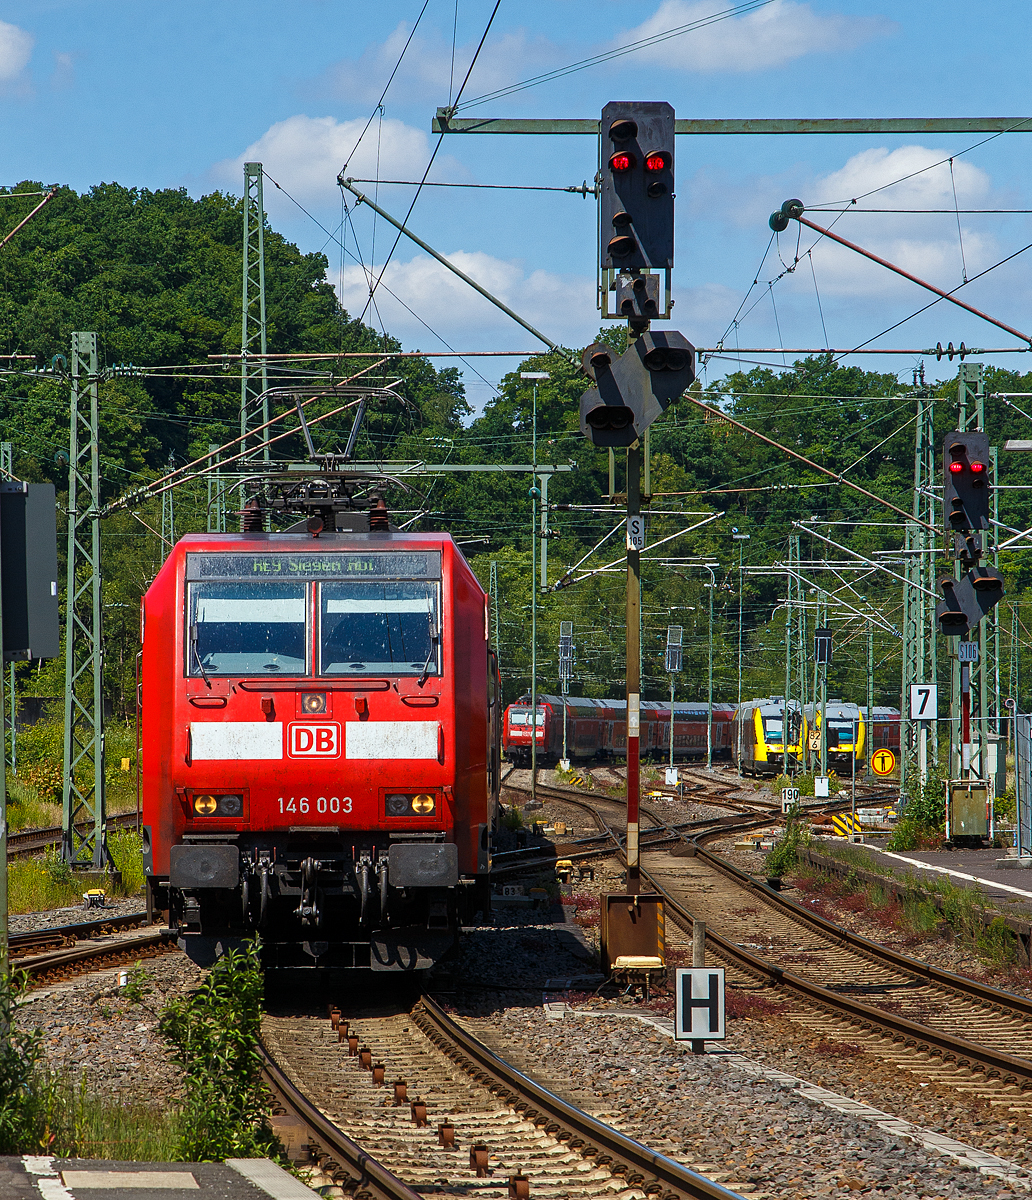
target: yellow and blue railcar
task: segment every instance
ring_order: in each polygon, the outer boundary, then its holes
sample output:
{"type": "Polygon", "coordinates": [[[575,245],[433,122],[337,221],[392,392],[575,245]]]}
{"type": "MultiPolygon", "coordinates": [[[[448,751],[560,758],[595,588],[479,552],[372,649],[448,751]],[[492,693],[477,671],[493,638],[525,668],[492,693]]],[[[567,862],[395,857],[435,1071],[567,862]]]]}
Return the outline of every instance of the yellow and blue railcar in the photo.
{"type": "Polygon", "coordinates": [[[777,776],[784,771],[786,727],[788,742],[788,766],[790,771],[801,769],[805,757],[806,735],[806,718],[797,700],[785,702],[783,697],[757,698],[744,703],[737,709],[732,730],[731,747],[733,761],[741,774],[777,776]]]}
{"type": "MultiPolygon", "coordinates": [[[[864,766],[867,756],[867,724],[864,711],[855,704],[835,699],[829,701],[826,706],[827,728],[827,764],[841,777],[851,775],[855,764],[858,771],[864,766]]],[[[804,711],[808,726],[815,733],[815,742],[821,731],[821,711],[819,706],[808,705],[804,711]]]]}

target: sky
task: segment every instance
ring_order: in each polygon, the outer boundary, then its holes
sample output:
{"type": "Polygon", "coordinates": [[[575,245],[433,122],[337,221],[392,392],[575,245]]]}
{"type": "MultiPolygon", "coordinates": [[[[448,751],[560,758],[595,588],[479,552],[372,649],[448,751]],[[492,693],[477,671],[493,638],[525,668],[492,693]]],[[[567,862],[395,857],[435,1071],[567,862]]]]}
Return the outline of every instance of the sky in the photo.
{"type": "MultiPolygon", "coordinates": [[[[329,277],[349,311],[401,338],[407,350],[537,350],[535,339],[404,238],[392,252],[395,231],[349,197],[346,212],[336,178],[418,180],[437,150],[428,178],[435,182],[566,187],[593,180],[598,142],[584,136],[432,136],[431,117],[463,86],[461,116],[593,118],[610,99],[667,100],[680,118],[1032,116],[1026,57],[1032,15],[1021,1],[770,0],[733,7],[730,0],[501,0],[471,73],[469,67],[497,0],[393,0],[377,5],[314,0],[155,4],[55,0],[0,4],[0,184],[32,179],[84,189],[102,183],[240,194],[243,162],[262,161],[269,221],[304,250],[326,253],[329,277]],[[487,93],[721,13],[724,18],[608,61],[486,101],[487,93]],[[383,281],[369,301],[369,276],[383,281]]],[[[950,343],[993,348],[1021,344],[1012,336],[945,302],[885,333],[934,298],[911,283],[806,230],[791,229],[772,243],[767,217],[788,197],[812,206],[943,211],[812,213],[810,218],[947,291],[971,279],[959,295],[1006,324],[1032,335],[1031,251],[974,279],[1032,241],[1030,215],[969,213],[965,209],[1032,209],[1027,167],[1032,121],[1025,132],[991,135],[678,137],[676,152],[676,246],[673,321],[695,345],[725,349],[707,360],[702,378],[715,381],[739,365],[736,348],[882,347],[918,350],[950,343]]],[[[433,187],[419,193],[408,224],[419,236],[550,337],[575,348],[592,341],[601,323],[596,307],[597,216],[594,199],[567,193],[433,187]]],[[[478,359],[463,366],[469,399],[478,410],[516,359],[478,359]]],[[[417,194],[412,186],[356,184],[401,218],[417,194]]],[[[909,381],[920,354],[846,359],[909,381]]],[[[742,365],[792,363],[792,354],[745,353],[742,365]]],[[[1026,355],[1008,354],[984,360],[1026,370],[1026,355]]],[[[932,357],[928,377],[945,378],[957,368],[932,357]]]]}

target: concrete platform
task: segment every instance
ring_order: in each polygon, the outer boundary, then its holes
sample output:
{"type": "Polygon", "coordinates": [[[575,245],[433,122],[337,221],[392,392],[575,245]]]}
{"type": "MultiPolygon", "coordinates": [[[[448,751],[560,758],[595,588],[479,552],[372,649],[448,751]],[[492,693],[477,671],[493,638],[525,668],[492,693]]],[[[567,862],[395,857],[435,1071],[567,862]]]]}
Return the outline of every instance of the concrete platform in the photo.
{"type": "Polygon", "coordinates": [[[930,879],[947,877],[957,886],[979,889],[1006,913],[1032,919],[1032,874],[999,865],[1006,852],[999,848],[975,850],[886,852],[883,848],[887,839],[868,838],[862,845],[874,858],[898,875],[912,874],[930,879]]]}
{"type": "Polygon", "coordinates": [[[318,1195],[268,1159],[232,1159],[222,1163],[146,1163],[25,1156],[0,1158],[0,1196],[5,1200],[314,1200],[318,1195]]]}

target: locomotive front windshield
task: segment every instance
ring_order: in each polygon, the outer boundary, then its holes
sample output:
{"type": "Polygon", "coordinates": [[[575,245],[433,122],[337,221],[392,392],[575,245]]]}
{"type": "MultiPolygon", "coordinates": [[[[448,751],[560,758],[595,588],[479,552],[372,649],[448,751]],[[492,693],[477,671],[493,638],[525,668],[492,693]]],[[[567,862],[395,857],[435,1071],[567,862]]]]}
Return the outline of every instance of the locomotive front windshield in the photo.
{"type": "Polygon", "coordinates": [[[421,582],[361,582],[342,581],[320,583],[320,672],[325,675],[373,673],[436,675],[439,670],[439,649],[437,584],[421,582]]]}
{"type": "Polygon", "coordinates": [[[440,675],[441,666],[440,594],[441,560],[436,552],[366,552],[349,549],[335,552],[188,554],[185,572],[188,586],[186,665],[190,676],[243,676],[440,675]]]}
{"type": "Polygon", "coordinates": [[[307,666],[306,601],[304,585],[249,581],[236,583],[195,583],[190,588],[189,643],[189,674],[196,675],[305,674],[307,666]]]}

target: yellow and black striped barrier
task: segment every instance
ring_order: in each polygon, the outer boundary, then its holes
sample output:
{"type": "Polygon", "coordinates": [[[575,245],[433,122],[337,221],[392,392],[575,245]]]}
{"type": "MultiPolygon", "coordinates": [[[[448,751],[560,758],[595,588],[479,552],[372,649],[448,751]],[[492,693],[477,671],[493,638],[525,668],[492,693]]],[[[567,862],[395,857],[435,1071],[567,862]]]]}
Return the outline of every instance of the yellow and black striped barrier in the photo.
{"type": "Polygon", "coordinates": [[[850,813],[832,815],[832,823],[837,832],[841,835],[847,837],[851,834],[861,834],[863,830],[860,822],[855,816],[850,813]]]}

